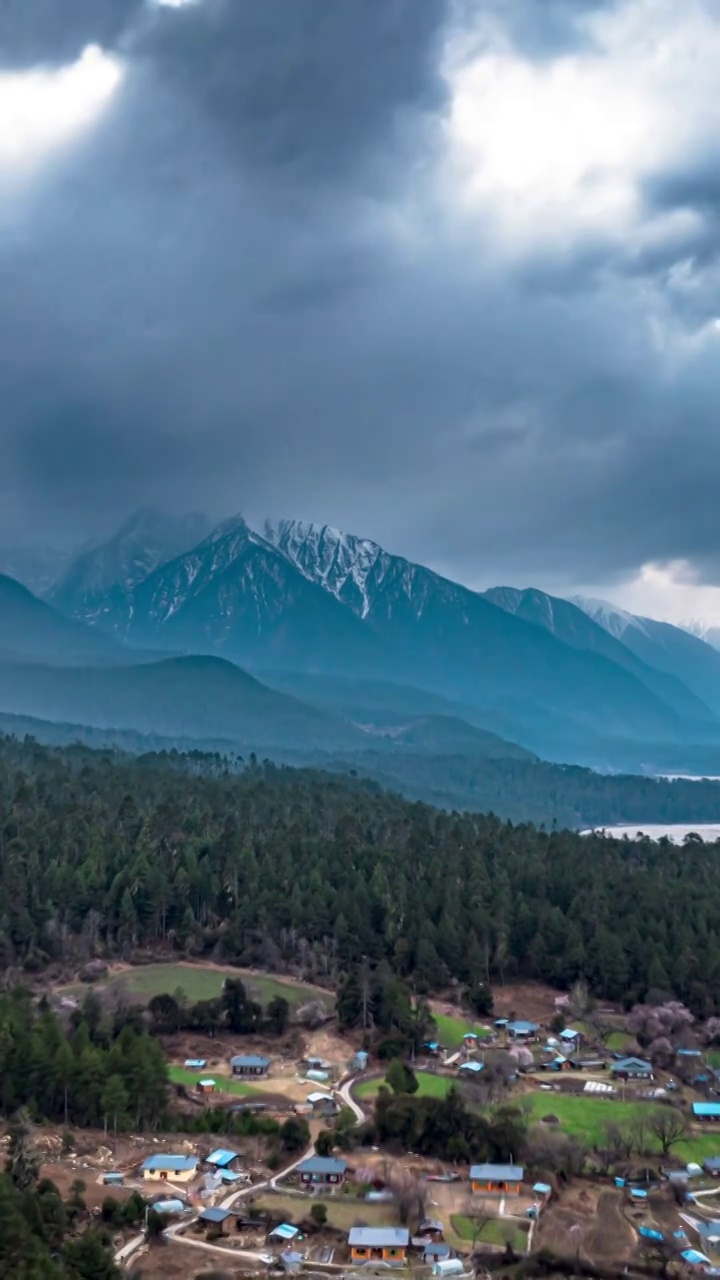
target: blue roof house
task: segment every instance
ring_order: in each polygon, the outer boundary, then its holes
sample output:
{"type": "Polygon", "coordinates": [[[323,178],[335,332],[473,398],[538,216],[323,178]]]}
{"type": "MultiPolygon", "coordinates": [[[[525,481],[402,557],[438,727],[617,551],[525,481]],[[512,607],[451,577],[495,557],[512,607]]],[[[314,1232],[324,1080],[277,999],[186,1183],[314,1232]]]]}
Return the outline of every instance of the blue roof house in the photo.
{"type": "Polygon", "coordinates": [[[535,1037],[538,1031],[538,1025],[533,1022],[524,1020],[516,1020],[507,1023],[507,1033],[512,1039],[519,1040],[531,1039],[535,1037]]]}
{"type": "Polygon", "coordinates": [[[716,1122],[720,1121],[720,1102],[694,1102],[692,1105],[693,1118],[700,1121],[707,1122],[716,1122]]]}
{"type": "Polygon", "coordinates": [[[249,1075],[254,1076],[262,1076],[266,1075],[271,1064],[270,1059],[261,1055],[247,1054],[249,1055],[237,1055],[230,1059],[230,1063],[233,1075],[245,1076],[249,1075]]]}
{"type": "Polygon", "coordinates": [[[240,1158],[238,1153],[232,1150],[219,1148],[211,1152],[205,1159],[205,1163],[213,1166],[219,1169],[228,1169],[234,1162],[240,1158]]]}
{"type": "Polygon", "coordinates": [[[156,1179],[175,1182],[190,1182],[195,1177],[199,1162],[197,1157],[188,1156],[172,1153],[158,1153],[147,1158],[140,1166],[140,1170],[145,1180],[156,1179]]]}
{"type": "Polygon", "coordinates": [[[298,1167],[298,1172],[302,1183],[307,1186],[312,1185],[324,1185],[334,1186],[342,1184],[347,1168],[347,1162],[341,1158],[312,1156],[302,1162],[298,1167]]]}
{"type": "Polygon", "coordinates": [[[621,1058],[612,1064],[610,1069],[613,1076],[620,1079],[653,1079],[653,1071],[651,1062],[633,1056],[621,1058]]]}

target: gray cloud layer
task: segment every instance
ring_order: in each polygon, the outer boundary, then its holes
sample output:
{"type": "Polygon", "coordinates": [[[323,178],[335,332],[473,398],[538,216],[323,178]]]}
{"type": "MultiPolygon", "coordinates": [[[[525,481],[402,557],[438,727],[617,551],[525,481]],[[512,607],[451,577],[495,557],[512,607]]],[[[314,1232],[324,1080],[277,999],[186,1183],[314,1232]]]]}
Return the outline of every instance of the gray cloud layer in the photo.
{"type": "MultiPolygon", "coordinates": [[[[689,558],[712,580],[720,568],[714,477],[720,456],[716,417],[718,374],[711,349],[668,379],[663,355],[647,333],[648,295],[663,321],[700,326],[714,313],[718,184],[711,157],[699,156],[682,172],[656,172],[642,193],[648,210],[696,209],[703,217],[673,245],[632,250],[588,236],[566,250],[506,266],[442,205],[433,175],[448,108],[448,86],[441,73],[444,41],[469,22],[469,7],[431,0],[200,0],[183,8],[150,7],[139,0],[5,0],[0,56],[8,68],[67,63],[91,40],[120,52],[128,65],[125,81],[105,118],[20,199],[0,201],[0,528],[62,537],[94,532],[144,500],[258,517],[267,510],[333,521],[473,579],[611,580],[649,559],[689,558]],[[678,292],[672,269],[691,257],[697,287],[678,292]]],[[[600,6],[574,0],[517,0],[495,7],[513,46],[537,61],[589,44],[581,15],[600,6]]]]}

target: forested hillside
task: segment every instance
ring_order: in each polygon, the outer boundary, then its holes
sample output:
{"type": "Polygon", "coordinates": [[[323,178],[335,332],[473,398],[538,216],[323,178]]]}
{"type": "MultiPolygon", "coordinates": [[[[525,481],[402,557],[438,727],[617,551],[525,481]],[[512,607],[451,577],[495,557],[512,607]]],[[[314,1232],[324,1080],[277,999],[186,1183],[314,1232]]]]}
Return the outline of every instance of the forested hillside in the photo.
{"type": "Polygon", "coordinates": [[[649,988],[668,990],[706,1014],[720,1010],[720,861],[716,847],[692,843],[684,848],[606,839],[504,824],[496,817],[444,813],[357,782],[319,773],[255,766],[233,776],[218,757],[145,756],[136,760],[78,748],[58,751],[5,738],[0,745],[0,963],[38,969],[48,961],[99,952],[129,955],[139,948],[160,947],[272,967],[293,963],[308,973],[333,978],[365,957],[412,977],[417,989],[440,989],[449,983],[526,977],[565,985],[583,974],[599,996],[620,999],[642,996],[649,988]]]}

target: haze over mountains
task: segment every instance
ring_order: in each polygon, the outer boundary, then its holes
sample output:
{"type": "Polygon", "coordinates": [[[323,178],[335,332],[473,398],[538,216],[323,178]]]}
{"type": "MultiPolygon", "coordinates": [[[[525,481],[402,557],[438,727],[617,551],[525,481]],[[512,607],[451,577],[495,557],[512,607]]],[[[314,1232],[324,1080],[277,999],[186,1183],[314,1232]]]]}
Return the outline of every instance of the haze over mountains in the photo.
{"type": "Polygon", "coordinates": [[[385,757],[384,773],[421,757],[460,761],[547,759],[608,769],[720,773],[720,651],[679,628],[630,615],[596,601],[565,601],[533,589],[498,587],[480,594],[351,534],[300,521],[269,522],[254,530],[239,516],[210,530],[202,516],[175,519],[147,510],[138,513],[105,543],[83,549],[38,598],[9,578],[0,578],[0,713],[213,744],[271,753],[340,752],[350,765],[361,767],[364,752],[385,757]]]}

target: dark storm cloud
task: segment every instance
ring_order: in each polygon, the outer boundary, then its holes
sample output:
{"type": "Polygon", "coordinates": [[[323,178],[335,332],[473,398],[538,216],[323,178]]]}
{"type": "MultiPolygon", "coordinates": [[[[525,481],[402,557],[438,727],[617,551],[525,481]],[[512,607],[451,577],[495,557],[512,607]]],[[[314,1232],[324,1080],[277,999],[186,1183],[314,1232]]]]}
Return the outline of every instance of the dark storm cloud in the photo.
{"type": "Polygon", "coordinates": [[[142,13],[145,0],[0,0],[0,67],[18,69],[29,68],[39,65],[59,65],[74,61],[88,44],[98,44],[105,48],[113,48],[125,32],[142,13]]]}
{"type": "MultiPolygon", "coordinates": [[[[589,236],[505,267],[472,228],[458,225],[443,208],[432,177],[448,99],[440,58],[446,33],[468,18],[466,6],[421,0],[200,0],[181,9],[69,1],[45,8],[45,24],[29,20],[35,5],[16,5],[7,60],[65,62],[94,40],[122,52],[126,77],[105,119],[19,198],[0,203],[0,494],[6,514],[40,536],[91,533],[147,500],[225,514],[291,514],[341,524],[473,579],[614,575],[649,559],[691,557],[710,575],[719,538],[707,515],[720,454],[714,422],[719,380],[711,349],[669,379],[662,352],[647,333],[648,292],[663,324],[683,309],[699,327],[711,312],[711,281],[678,298],[667,280],[688,244],[636,249],[589,236]]],[[[495,11],[519,49],[540,61],[588,41],[580,16],[606,5],[512,0],[495,11]]],[[[648,208],[677,207],[669,186],[645,191],[648,208]]],[[[712,229],[705,218],[706,262],[712,263],[712,229]]]]}
{"type": "Polygon", "coordinates": [[[185,99],[196,102],[228,139],[235,143],[242,159],[306,170],[356,167],[360,153],[373,143],[385,145],[402,109],[409,109],[414,117],[440,109],[446,93],[439,71],[442,34],[448,6],[445,0],[349,0],[294,0],[290,4],[272,0],[204,0],[177,10],[160,8],[134,45],[138,52],[154,58],[161,75],[185,99]]]}

